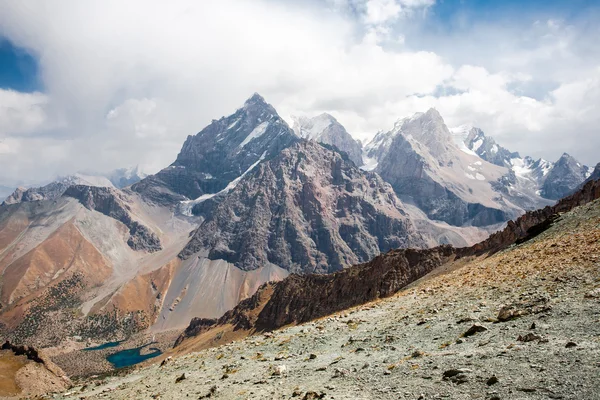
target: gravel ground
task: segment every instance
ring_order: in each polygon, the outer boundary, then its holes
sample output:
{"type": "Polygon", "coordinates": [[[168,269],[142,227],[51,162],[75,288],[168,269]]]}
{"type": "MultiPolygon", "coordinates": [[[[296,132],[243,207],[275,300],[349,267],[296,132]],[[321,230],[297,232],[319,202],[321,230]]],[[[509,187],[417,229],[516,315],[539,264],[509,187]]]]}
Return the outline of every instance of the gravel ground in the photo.
{"type": "Polygon", "coordinates": [[[113,399],[159,399],[202,398],[242,399],[545,399],[600,399],[600,205],[598,201],[566,214],[549,230],[533,240],[485,259],[463,260],[435,271],[391,298],[364,305],[327,318],[168,360],[164,366],[154,365],[141,368],[127,375],[94,380],[55,397],[62,399],[108,398],[113,399]]]}

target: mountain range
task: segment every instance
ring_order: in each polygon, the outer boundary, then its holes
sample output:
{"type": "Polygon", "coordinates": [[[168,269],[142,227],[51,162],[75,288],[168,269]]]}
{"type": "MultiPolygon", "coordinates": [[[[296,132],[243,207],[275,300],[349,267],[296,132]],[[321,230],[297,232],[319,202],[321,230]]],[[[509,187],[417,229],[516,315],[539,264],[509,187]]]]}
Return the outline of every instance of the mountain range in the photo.
{"type": "Polygon", "coordinates": [[[398,121],[389,132],[380,132],[363,147],[333,116],[298,117],[291,128],[262,97],[256,93],[231,115],[213,121],[198,133],[187,138],[174,162],[156,174],[146,176],[139,171],[122,170],[105,179],[78,174],[38,188],[17,189],[0,207],[0,333],[11,340],[49,346],[80,338],[98,341],[122,338],[139,331],[161,332],[186,327],[192,318],[217,318],[254,294],[265,282],[281,280],[291,274],[329,274],[368,262],[380,254],[399,248],[430,248],[438,245],[471,246],[527,211],[548,206],[597,175],[565,153],[556,163],[522,157],[499,146],[476,127],[448,128],[435,108],[398,121]]]}

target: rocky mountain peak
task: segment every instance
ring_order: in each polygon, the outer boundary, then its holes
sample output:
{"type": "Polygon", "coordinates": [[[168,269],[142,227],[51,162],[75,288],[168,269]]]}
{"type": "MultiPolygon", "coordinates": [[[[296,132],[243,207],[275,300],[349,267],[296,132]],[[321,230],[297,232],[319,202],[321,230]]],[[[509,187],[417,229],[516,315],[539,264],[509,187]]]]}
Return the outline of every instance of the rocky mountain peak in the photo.
{"type": "Polygon", "coordinates": [[[547,174],[541,189],[541,195],[546,198],[551,199],[559,199],[571,193],[588,178],[590,173],[588,167],[580,163],[572,156],[565,152],[552,167],[547,174]]]}
{"type": "Polygon", "coordinates": [[[255,94],[245,101],[244,106],[238,111],[243,110],[245,113],[247,118],[253,119],[255,118],[259,118],[263,121],[273,117],[279,117],[275,109],[271,104],[267,103],[265,99],[257,93],[253,93],[255,94]]]}
{"type": "Polygon", "coordinates": [[[362,144],[353,138],[339,122],[331,115],[327,113],[323,113],[312,118],[302,117],[293,117],[294,122],[293,129],[297,136],[307,139],[334,146],[339,150],[347,153],[349,158],[358,166],[363,165],[362,152],[362,144]]]}
{"type": "Polygon", "coordinates": [[[179,202],[196,199],[203,195],[218,193],[256,165],[259,161],[271,159],[282,150],[298,140],[296,136],[283,119],[277,114],[276,110],[259,95],[254,94],[232,115],[215,120],[196,135],[188,137],[174,163],[170,166],[132,186],[133,190],[141,193],[154,202],[173,205],[179,202]]]}
{"type": "Polygon", "coordinates": [[[404,119],[399,132],[416,147],[421,147],[423,150],[414,149],[421,153],[425,151],[441,161],[446,162],[449,155],[456,147],[453,142],[452,136],[443,119],[436,109],[431,108],[426,113],[415,113],[412,117],[404,119]]]}
{"type": "Polygon", "coordinates": [[[267,105],[269,105],[264,98],[259,93],[255,92],[252,96],[245,101],[244,106],[261,105],[269,106],[267,105]]]}
{"type": "Polygon", "coordinates": [[[494,138],[485,135],[485,134],[480,128],[472,127],[464,141],[467,148],[483,159],[493,164],[504,167],[511,167],[513,158],[521,158],[518,152],[512,152],[497,144],[494,138]]]}

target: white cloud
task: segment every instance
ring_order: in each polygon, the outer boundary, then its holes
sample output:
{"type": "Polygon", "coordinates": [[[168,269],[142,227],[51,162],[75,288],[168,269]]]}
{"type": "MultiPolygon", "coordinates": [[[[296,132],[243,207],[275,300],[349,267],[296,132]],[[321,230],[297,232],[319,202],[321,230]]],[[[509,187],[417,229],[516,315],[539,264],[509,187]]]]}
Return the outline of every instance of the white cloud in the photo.
{"type": "MultiPolygon", "coordinates": [[[[329,9],[319,2],[275,2],[268,0],[181,0],[170,2],[131,0],[125,8],[121,1],[86,2],[74,1],[33,1],[3,2],[0,17],[1,34],[38,56],[45,93],[23,94],[0,90],[0,168],[5,176],[33,179],[80,170],[104,170],[142,162],[156,170],[172,162],[188,134],[194,134],[213,119],[232,112],[252,93],[258,90],[283,116],[331,112],[354,134],[364,139],[380,129],[389,129],[396,119],[435,105],[451,125],[473,121],[513,149],[552,158],[560,145],[555,139],[568,130],[576,137],[589,139],[597,120],[599,56],[596,42],[581,37],[573,27],[557,19],[532,25],[525,33],[484,27],[460,37],[436,35],[434,45],[419,42],[405,27],[422,19],[415,11],[429,9],[434,0],[331,0],[329,9]],[[529,94],[541,77],[554,85],[548,90],[529,94]],[[439,95],[439,88],[448,88],[447,94],[439,95]],[[524,92],[516,94],[515,84],[524,92]]],[[[590,164],[594,156],[587,146],[571,141],[564,148],[590,164]]],[[[417,35],[425,40],[431,32],[425,30],[417,35]]]]}
{"type": "Polygon", "coordinates": [[[10,90],[0,89],[0,138],[12,135],[19,135],[34,132],[42,128],[47,121],[46,111],[45,110],[48,100],[44,94],[38,93],[22,93],[10,90]]]}
{"type": "Polygon", "coordinates": [[[366,13],[364,17],[366,23],[371,24],[380,24],[395,19],[399,16],[402,9],[401,5],[394,0],[368,0],[366,3],[366,13]]]}

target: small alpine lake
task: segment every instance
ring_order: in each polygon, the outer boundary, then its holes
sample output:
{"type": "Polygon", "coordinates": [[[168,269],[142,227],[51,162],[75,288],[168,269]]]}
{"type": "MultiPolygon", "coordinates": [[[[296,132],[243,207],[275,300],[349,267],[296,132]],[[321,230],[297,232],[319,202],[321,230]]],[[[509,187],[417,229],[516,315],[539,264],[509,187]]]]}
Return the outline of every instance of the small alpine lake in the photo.
{"type": "Polygon", "coordinates": [[[150,343],[136,348],[122,350],[107,356],[105,360],[109,361],[116,369],[131,366],[142,362],[148,359],[156,357],[162,354],[161,350],[157,348],[151,347],[148,348],[149,351],[142,354],[142,350],[147,347],[152,345],[154,343],[150,343]]]}

